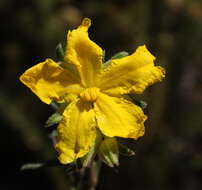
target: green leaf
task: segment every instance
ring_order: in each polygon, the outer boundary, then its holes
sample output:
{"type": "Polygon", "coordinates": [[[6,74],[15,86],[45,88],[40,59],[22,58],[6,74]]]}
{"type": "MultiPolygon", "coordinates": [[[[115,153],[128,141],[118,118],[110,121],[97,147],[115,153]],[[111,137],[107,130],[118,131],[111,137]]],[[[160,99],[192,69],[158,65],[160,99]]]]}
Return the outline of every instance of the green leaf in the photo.
{"type": "Polygon", "coordinates": [[[119,150],[120,154],[124,155],[125,156],[134,156],[135,154],[135,152],[126,146],[122,144],[119,143],[119,150]]]}
{"type": "Polygon", "coordinates": [[[145,109],[147,106],[148,105],[146,101],[135,99],[137,98],[132,95],[128,94],[123,96],[125,97],[123,98],[125,98],[129,100],[134,102],[135,104],[139,106],[143,109],[145,109]]]}
{"type": "Polygon", "coordinates": [[[122,58],[129,55],[129,53],[125,51],[120,51],[122,52],[119,52],[114,55],[110,58],[110,60],[122,58]]]}
{"type": "Polygon", "coordinates": [[[39,169],[43,167],[44,167],[44,163],[29,163],[22,165],[20,169],[21,171],[26,170],[34,170],[39,169]]]}
{"type": "Polygon", "coordinates": [[[59,108],[59,104],[58,103],[53,101],[53,103],[52,101],[50,105],[56,112],[59,108]]]}
{"type": "Polygon", "coordinates": [[[48,160],[50,161],[35,163],[29,163],[22,165],[20,169],[21,171],[28,170],[35,170],[40,169],[46,167],[52,167],[61,166],[63,165],[59,163],[58,160],[48,160]]]}
{"type": "Polygon", "coordinates": [[[143,109],[145,109],[147,106],[147,102],[141,100],[137,101],[136,99],[136,104],[142,108],[143,109]]]}
{"type": "Polygon", "coordinates": [[[62,115],[60,115],[60,114],[56,112],[57,113],[52,114],[48,119],[46,122],[45,127],[49,127],[59,123],[61,121],[62,117],[62,115]]]}
{"type": "Polygon", "coordinates": [[[61,43],[59,43],[56,47],[56,55],[58,60],[60,61],[64,61],[64,51],[61,43]]]}
{"type": "Polygon", "coordinates": [[[54,129],[54,131],[53,129],[49,135],[48,135],[50,139],[51,139],[53,144],[55,145],[57,142],[58,133],[56,129],[54,129]]]}
{"type": "Polygon", "coordinates": [[[117,59],[125,57],[129,55],[128,52],[124,51],[120,51],[122,52],[119,52],[114,55],[107,61],[102,65],[103,67],[104,68],[108,66],[109,66],[109,65],[113,59],[117,59]]]}
{"type": "Polygon", "coordinates": [[[98,151],[99,158],[109,166],[111,167],[118,166],[119,164],[119,152],[117,140],[114,138],[108,138],[107,136],[107,138],[103,140],[99,148],[99,153],[98,151]]]}

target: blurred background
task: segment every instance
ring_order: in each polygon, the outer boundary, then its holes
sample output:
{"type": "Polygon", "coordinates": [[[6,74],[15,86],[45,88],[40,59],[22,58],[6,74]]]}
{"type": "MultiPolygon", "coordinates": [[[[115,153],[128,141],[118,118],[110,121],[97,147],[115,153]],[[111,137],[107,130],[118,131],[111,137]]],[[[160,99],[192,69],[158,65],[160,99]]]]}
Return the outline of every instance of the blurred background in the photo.
{"type": "Polygon", "coordinates": [[[146,44],[148,48],[157,58],[156,63],[166,68],[167,73],[165,81],[148,88],[140,98],[148,102],[148,106],[145,110],[150,119],[146,122],[146,132],[145,136],[136,141],[128,141],[128,145],[137,153],[134,157],[120,157],[120,167],[113,169],[103,165],[97,190],[125,189],[130,190],[136,189],[141,190],[202,190],[202,73],[202,0],[196,0],[113,0],[109,1],[77,0],[0,0],[1,31],[0,58],[1,63],[0,76],[0,111],[1,133],[0,143],[1,155],[1,171],[0,190],[18,189],[25,190],[45,189],[54,190],[68,190],[68,183],[67,176],[63,168],[42,169],[38,171],[19,171],[21,165],[28,162],[36,162],[57,158],[48,134],[48,130],[43,127],[46,120],[54,111],[48,106],[42,103],[28,88],[21,84],[18,78],[25,70],[48,57],[56,60],[55,47],[60,42],[65,43],[67,31],[78,26],[84,17],[92,18],[93,24],[90,30],[90,38],[106,50],[106,59],[110,58],[116,52],[125,50],[131,53],[140,45],[146,44]]]}

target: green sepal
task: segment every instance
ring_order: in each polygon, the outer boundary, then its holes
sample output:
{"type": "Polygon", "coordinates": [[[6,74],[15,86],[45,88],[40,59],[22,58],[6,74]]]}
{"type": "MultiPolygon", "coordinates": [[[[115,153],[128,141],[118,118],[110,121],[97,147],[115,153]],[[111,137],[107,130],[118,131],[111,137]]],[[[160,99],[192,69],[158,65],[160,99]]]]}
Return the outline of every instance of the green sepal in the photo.
{"type": "Polygon", "coordinates": [[[63,116],[59,113],[57,112],[53,114],[48,118],[48,119],[45,124],[45,127],[49,127],[59,123],[61,121],[62,117],[63,116]]]}
{"type": "Polygon", "coordinates": [[[122,144],[119,143],[119,153],[125,156],[134,156],[135,154],[135,152],[126,146],[122,144]]]}
{"type": "Polygon", "coordinates": [[[60,61],[64,61],[64,51],[61,43],[58,43],[57,47],[56,45],[56,55],[58,60],[60,61]]]}
{"type": "Polygon", "coordinates": [[[99,148],[99,150],[98,154],[100,159],[109,166],[111,167],[118,166],[119,164],[119,150],[117,140],[114,138],[110,138],[108,137],[104,139],[101,144],[99,148]]]}
{"type": "Polygon", "coordinates": [[[87,167],[92,161],[95,157],[98,151],[98,149],[102,141],[103,136],[102,136],[101,132],[97,130],[96,134],[96,138],[95,143],[91,148],[88,154],[81,158],[82,164],[83,162],[83,167],[87,167]]]}

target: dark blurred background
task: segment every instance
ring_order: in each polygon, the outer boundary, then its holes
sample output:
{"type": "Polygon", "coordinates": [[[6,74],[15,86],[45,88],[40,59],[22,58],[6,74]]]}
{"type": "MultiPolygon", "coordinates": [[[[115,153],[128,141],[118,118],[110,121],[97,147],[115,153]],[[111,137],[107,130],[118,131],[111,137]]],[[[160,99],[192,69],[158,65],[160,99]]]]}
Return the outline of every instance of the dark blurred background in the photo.
{"type": "Polygon", "coordinates": [[[106,51],[106,58],[110,58],[116,52],[125,50],[131,53],[140,45],[146,44],[148,48],[157,58],[156,63],[166,68],[167,73],[165,81],[151,87],[140,97],[148,102],[148,106],[145,111],[150,118],[146,123],[146,135],[137,141],[128,141],[129,146],[137,152],[134,157],[121,157],[120,166],[116,170],[103,165],[97,190],[126,189],[131,190],[135,189],[142,190],[202,190],[202,73],[202,0],[196,0],[113,0],[109,1],[105,0],[99,1],[87,0],[83,1],[65,0],[0,0],[0,6],[1,28],[0,32],[1,42],[0,60],[1,64],[0,75],[0,111],[1,133],[0,143],[1,155],[1,169],[0,190],[18,189],[25,190],[45,189],[54,190],[68,190],[68,182],[66,172],[61,168],[44,169],[37,171],[30,171],[20,172],[19,168],[24,163],[55,159],[56,155],[51,143],[47,130],[43,127],[46,120],[54,111],[48,106],[44,104],[26,87],[21,84],[18,77],[27,69],[48,57],[56,60],[55,48],[59,41],[65,44],[67,31],[78,26],[84,16],[92,19],[93,24],[90,30],[90,37],[106,51]]]}

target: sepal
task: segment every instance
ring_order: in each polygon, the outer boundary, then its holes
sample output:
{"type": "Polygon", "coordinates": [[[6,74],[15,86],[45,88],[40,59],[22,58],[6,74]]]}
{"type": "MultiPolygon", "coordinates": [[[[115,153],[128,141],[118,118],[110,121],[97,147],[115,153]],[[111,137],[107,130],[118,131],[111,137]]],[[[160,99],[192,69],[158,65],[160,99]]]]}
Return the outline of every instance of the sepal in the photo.
{"type": "Polygon", "coordinates": [[[119,164],[119,150],[117,140],[114,138],[108,138],[108,137],[104,139],[101,144],[99,148],[99,150],[98,154],[100,159],[109,166],[111,167],[118,166],[119,164]]]}

